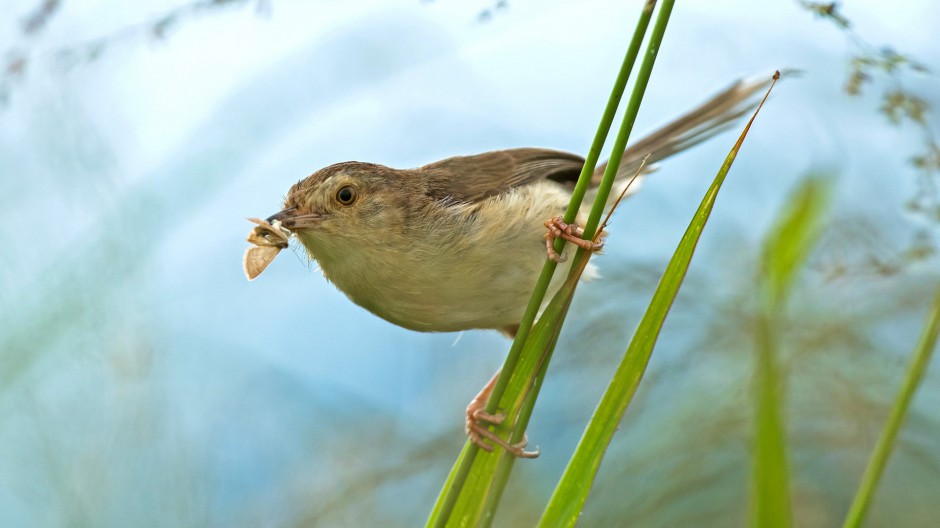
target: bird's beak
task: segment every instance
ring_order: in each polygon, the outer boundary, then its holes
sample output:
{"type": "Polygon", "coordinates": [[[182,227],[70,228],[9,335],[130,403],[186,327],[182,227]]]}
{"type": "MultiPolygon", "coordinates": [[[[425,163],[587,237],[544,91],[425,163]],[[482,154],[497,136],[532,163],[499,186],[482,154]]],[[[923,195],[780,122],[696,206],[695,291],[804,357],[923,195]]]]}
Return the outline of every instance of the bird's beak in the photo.
{"type": "Polygon", "coordinates": [[[281,225],[288,230],[301,229],[316,227],[322,219],[326,218],[327,215],[317,213],[299,214],[295,207],[290,207],[279,212],[271,216],[266,219],[269,224],[279,220],[281,225]]]}
{"type": "Polygon", "coordinates": [[[277,213],[267,218],[266,220],[269,224],[275,221],[281,221],[282,224],[296,212],[296,208],[292,207],[280,211],[277,213]]]}

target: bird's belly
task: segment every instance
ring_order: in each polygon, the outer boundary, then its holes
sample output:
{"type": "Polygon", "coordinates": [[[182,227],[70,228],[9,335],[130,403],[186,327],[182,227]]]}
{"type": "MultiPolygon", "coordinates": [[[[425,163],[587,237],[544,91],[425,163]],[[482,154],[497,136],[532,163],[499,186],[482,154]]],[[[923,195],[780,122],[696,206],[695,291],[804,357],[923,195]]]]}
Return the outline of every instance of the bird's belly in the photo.
{"type": "Polygon", "coordinates": [[[545,258],[543,243],[532,247],[494,252],[490,250],[464,252],[460,254],[439,255],[433,260],[418,261],[402,254],[399,264],[380,270],[373,269],[370,273],[346,273],[351,270],[347,265],[346,272],[329,273],[328,277],[355,302],[377,315],[399,326],[420,331],[457,331],[476,328],[501,328],[517,324],[521,319],[545,258]]]}
{"type": "MultiPolygon", "coordinates": [[[[388,321],[406,328],[422,331],[457,331],[476,328],[504,328],[520,322],[546,257],[543,221],[563,211],[568,197],[553,184],[543,187],[538,184],[494,198],[471,209],[462,210],[458,207],[438,211],[439,221],[431,228],[411,228],[398,246],[386,239],[381,243],[349,243],[340,248],[335,240],[310,241],[311,254],[317,259],[326,277],[356,303],[388,321]]],[[[567,265],[556,273],[549,296],[555,291],[563,279],[567,265]]]]}

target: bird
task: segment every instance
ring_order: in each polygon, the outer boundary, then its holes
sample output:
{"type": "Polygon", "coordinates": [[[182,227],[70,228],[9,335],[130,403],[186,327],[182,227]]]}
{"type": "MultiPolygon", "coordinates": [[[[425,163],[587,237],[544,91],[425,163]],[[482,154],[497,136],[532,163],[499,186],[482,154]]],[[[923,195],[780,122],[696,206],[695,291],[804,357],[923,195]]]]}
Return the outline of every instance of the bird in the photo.
{"type": "MultiPolygon", "coordinates": [[[[585,161],[579,154],[544,148],[512,148],[473,155],[451,157],[411,169],[397,169],[374,163],[350,161],[329,165],[296,182],[287,193],[281,210],[265,220],[249,219],[258,224],[248,240],[256,245],[245,253],[245,272],[252,280],[294,236],[311,259],[316,261],[324,276],[356,304],[395,325],[420,332],[451,332],[475,329],[495,329],[513,338],[546,258],[564,262],[564,256],[554,253],[551,243],[556,235],[578,243],[579,227],[560,222],[585,161]]],[[[768,85],[765,80],[738,80],[699,105],[631,145],[622,154],[615,181],[622,190],[635,175],[640,178],[629,187],[631,195],[638,187],[638,181],[656,169],[656,163],[722,132],[756,105],[756,94],[768,85]]],[[[486,414],[484,407],[497,376],[493,377],[467,408],[465,429],[471,440],[489,451],[496,443],[517,456],[533,456],[520,445],[510,445],[488,430],[488,423],[499,423],[501,416],[486,414]]],[[[607,161],[594,170],[588,192],[596,189],[606,168],[607,161]]],[[[556,273],[545,299],[560,287],[566,273],[556,273]]],[[[591,241],[580,241],[583,248],[598,249],[591,241]]]]}

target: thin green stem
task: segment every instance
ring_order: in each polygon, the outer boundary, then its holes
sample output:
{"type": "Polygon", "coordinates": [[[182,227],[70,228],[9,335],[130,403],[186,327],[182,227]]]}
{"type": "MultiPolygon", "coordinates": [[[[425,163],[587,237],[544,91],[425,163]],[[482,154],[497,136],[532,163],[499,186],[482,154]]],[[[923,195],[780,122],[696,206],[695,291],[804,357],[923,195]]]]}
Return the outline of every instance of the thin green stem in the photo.
{"type": "MultiPolygon", "coordinates": [[[[648,0],[643,8],[632,38],[583,167],[564,218],[569,223],[574,221],[592,177],[628,80],[634,65],[652,16],[655,0],[648,0]]],[[[487,405],[487,412],[495,413],[505,392],[533,323],[541,306],[557,264],[547,258],[537,283],[499,377],[487,405]]],[[[468,442],[457,461],[428,524],[432,526],[445,526],[465,484],[479,449],[475,444],[468,442]]],[[[557,240],[555,248],[557,252],[563,250],[564,240],[557,240]]]]}
{"type": "MultiPolygon", "coordinates": [[[[550,326],[548,318],[537,323],[536,332],[544,334],[548,332],[550,336],[546,345],[542,356],[535,365],[535,371],[531,381],[525,384],[526,390],[522,401],[518,408],[517,418],[513,426],[509,441],[513,445],[525,439],[525,432],[557,342],[564,319],[569,309],[574,290],[587,264],[587,259],[584,259],[572,268],[572,273],[546,310],[546,316],[551,315],[553,321],[558,321],[550,326]],[[558,313],[549,312],[557,307],[558,313]]],[[[494,490],[488,497],[483,510],[488,515],[484,517],[486,527],[491,522],[515,461],[515,457],[502,452],[494,473],[494,490]]],[[[541,342],[540,338],[534,341],[541,342]]]]}
{"type": "MultiPolygon", "coordinates": [[[[580,208],[589,185],[614,118],[652,16],[655,1],[648,1],[643,10],[639,19],[619,73],[598,127],[564,217],[565,223],[573,223],[580,208]]],[[[529,332],[541,306],[557,265],[554,261],[547,258],[509,353],[503,367],[502,374],[495,385],[488,403],[487,411],[492,413],[496,411],[529,332]]],[[[564,246],[564,241],[560,239],[555,241],[555,251],[560,252],[564,246]]],[[[625,147],[625,142],[618,151],[616,145],[614,152],[621,152],[625,147]]]]}
{"type": "MultiPolygon", "coordinates": [[[[555,336],[545,355],[540,361],[534,378],[520,408],[509,440],[510,444],[516,444],[525,438],[525,431],[532,413],[539,392],[547,370],[548,365],[557,342],[558,332],[555,336]]],[[[482,509],[490,514],[484,517],[485,522],[484,526],[489,526],[503,493],[516,458],[514,456],[503,453],[496,467],[493,478],[494,484],[494,489],[488,496],[482,509]]]]}
{"type": "Polygon", "coordinates": [[[876,488],[885,468],[896,439],[915,393],[923,377],[937,343],[940,332],[940,288],[938,288],[937,295],[927,319],[924,329],[914,350],[914,358],[907,372],[905,379],[889,416],[888,420],[872,454],[844,524],[844,528],[857,528],[862,524],[876,488]]]}
{"type": "Polygon", "coordinates": [[[597,191],[596,197],[587,222],[584,228],[585,238],[592,238],[599,224],[603,214],[625,150],[643,99],[665,32],[675,0],[665,0],[662,4],[655,24],[653,28],[644,58],[639,70],[621,125],[612,150],[613,154],[609,162],[597,191]]]}

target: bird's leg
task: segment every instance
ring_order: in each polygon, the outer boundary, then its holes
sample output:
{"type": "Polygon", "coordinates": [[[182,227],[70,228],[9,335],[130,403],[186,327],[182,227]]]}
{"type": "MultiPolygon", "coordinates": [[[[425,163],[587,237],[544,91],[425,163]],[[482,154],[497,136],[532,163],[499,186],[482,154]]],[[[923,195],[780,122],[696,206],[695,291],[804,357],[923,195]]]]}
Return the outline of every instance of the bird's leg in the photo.
{"type": "Polygon", "coordinates": [[[493,451],[493,444],[501,446],[509,453],[519,458],[536,458],[539,454],[538,450],[534,451],[524,451],[528,439],[524,437],[522,441],[516,444],[510,444],[488,428],[488,424],[499,425],[506,419],[504,414],[491,414],[486,411],[486,403],[498,379],[500,373],[498,370],[493,377],[473,399],[466,409],[466,420],[465,431],[471,441],[482,449],[489,452],[493,451]]]}
{"type": "Polygon", "coordinates": [[[568,224],[564,222],[562,216],[558,216],[543,222],[548,231],[545,235],[546,249],[549,259],[559,263],[564,262],[568,258],[558,254],[554,249],[554,242],[556,238],[561,238],[582,248],[589,251],[595,251],[599,250],[604,246],[602,241],[595,242],[591,240],[584,240],[584,230],[575,223],[568,224]]]}

